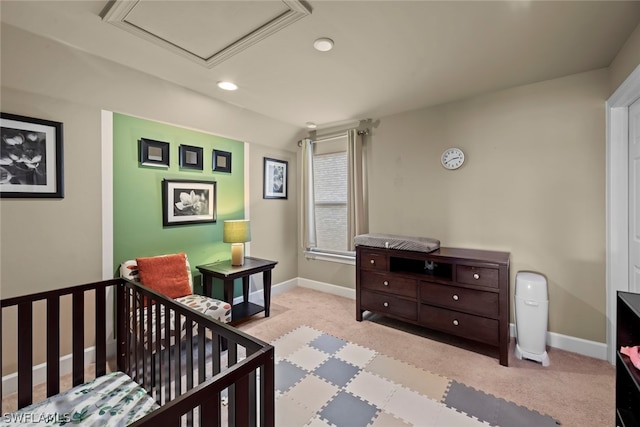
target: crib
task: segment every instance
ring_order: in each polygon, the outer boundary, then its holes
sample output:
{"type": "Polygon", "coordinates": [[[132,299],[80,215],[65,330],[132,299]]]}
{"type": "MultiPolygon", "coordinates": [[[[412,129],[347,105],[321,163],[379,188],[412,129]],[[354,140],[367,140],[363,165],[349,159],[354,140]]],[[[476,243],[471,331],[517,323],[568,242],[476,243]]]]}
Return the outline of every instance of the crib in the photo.
{"type": "MultiPolygon", "coordinates": [[[[114,279],[1,300],[2,323],[13,316],[17,327],[17,411],[3,415],[0,424],[23,424],[27,416],[32,421],[39,408],[64,408],[66,398],[73,403],[82,401],[85,396],[97,397],[104,384],[117,380],[117,386],[131,390],[124,401],[140,398],[130,414],[121,407],[105,405],[101,410],[95,402],[61,414],[46,413],[40,415],[63,417],[60,423],[103,423],[95,418],[104,417],[107,425],[158,426],[198,425],[215,426],[274,426],[274,347],[235,328],[219,322],[137,283],[124,279],[114,279]],[[46,377],[46,401],[33,403],[34,373],[34,336],[33,315],[35,310],[46,311],[46,377]],[[61,357],[61,314],[70,306],[72,390],[60,391],[61,357]],[[91,348],[91,362],[95,364],[95,377],[85,378],[85,353],[91,348]],[[87,343],[86,336],[93,336],[87,343]]],[[[4,348],[5,352],[14,351],[14,347],[4,348]]],[[[3,336],[0,345],[7,347],[3,336]]],[[[107,390],[109,396],[115,395],[107,390]]]]}

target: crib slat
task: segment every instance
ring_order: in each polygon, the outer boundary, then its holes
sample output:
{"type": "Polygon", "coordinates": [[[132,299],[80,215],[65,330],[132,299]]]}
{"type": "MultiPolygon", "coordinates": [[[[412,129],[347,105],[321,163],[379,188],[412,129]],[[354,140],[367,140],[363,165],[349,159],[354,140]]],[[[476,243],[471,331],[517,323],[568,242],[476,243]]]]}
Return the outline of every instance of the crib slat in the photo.
{"type": "Polygon", "coordinates": [[[33,349],[32,345],[33,341],[32,336],[32,311],[33,313],[32,302],[18,304],[18,392],[18,407],[19,409],[32,403],[32,390],[33,384],[32,371],[33,349]]]}
{"type": "Polygon", "coordinates": [[[105,287],[95,289],[95,328],[96,350],[96,360],[95,365],[96,377],[104,375],[106,372],[106,304],[105,287]]]}
{"type": "Polygon", "coordinates": [[[253,418],[254,424],[249,424],[249,406],[248,408],[250,387],[249,386],[249,376],[247,375],[239,378],[233,386],[234,404],[231,408],[233,412],[233,425],[238,426],[255,426],[255,417],[253,418]]]}
{"type": "Polygon", "coordinates": [[[60,360],[60,299],[56,296],[47,297],[47,325],[46,330],[47,360],[47,398],[59,393],[60,371],[59,358],[60,360]]]}
{"type": "Polygon", "coordinates": [[[275,419],[275,374],[274,359],[274,351],[272,347],[270,351],[270,361],[264,364],[260,369],[260,427],[274,427],[275,419]]]}
{"type": "Polygon", "coordinates": [[[84,383],[84,293],[81,291],[75,291],[72,295],[72,338],[73,342],[72,349],[72,369],[73,387],[84,383]]]}

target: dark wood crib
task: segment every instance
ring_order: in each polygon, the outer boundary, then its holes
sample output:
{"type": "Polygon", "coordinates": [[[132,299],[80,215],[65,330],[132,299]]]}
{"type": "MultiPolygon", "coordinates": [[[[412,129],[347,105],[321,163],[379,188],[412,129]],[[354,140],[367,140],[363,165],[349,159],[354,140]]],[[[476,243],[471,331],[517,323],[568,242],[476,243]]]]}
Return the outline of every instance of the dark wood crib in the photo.
{"type": "Polygon", "coordinates": [[[61,327],[66,327],[60,316],[70,305],[72,385],[78,386],[93,378],[85,378],[85,354],[95,354],[95,377],[106,375],[109,369],[124,372],[160,406],[129,425],[138,426],[166,426],[189,425],[218,426],[274,426],[274,347],[231,327],[219,322],[137,283],[122,279],[115,279],[1,300],[2,315],[0,322],[17,325],[15,350],[2,336],[0,352],[17,351],[17,390],[18,410],[33,403],[34,373],[34,341],[34,311],[46,311],[46,343],[42,343],[46,357],[46,397],[60,394],[61,360],[61,327]],[[14,322],[9,322],[10,316],[14,316],[14,322]],[[84,337],[94,335],[90,341],[84,337]]]}

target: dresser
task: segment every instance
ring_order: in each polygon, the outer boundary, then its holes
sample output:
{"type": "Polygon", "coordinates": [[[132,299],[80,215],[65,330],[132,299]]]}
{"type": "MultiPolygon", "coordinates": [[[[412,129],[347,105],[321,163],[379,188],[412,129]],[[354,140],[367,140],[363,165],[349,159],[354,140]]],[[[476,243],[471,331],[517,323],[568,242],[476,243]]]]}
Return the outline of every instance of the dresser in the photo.
{"type": "Polygon", "coordinates": [[[429,253],[361,246],[356,246],[356,320],[363,321],[363,312],[368,311],[418,325],[493,348],[501,365],[508,366],[510,300],[509,295],[509,253],[504,252],[442,247],[429,253]]]}
{"type": "Polygon", "coordinates": [[[620,346],[635,346],[640,345],[640,294],[619,291],[617,295],[616,350],[616,426],[633,427],[640,427],[640,371],[632,363],[629,357],[620,352],[620,346]]]}

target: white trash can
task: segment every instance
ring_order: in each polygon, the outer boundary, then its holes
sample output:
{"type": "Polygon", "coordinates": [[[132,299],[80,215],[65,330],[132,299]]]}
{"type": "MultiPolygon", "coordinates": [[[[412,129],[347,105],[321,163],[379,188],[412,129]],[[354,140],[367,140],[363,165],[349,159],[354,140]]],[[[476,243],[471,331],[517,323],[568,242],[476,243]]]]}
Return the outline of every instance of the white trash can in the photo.
{"type": "Polygon", "coordinates": [[[515,305],[516,340],[515,355],[518,359],[527,359],[541,362],[544,367],[549,366],[550,361],[546,349],[546,342],[548,315],[548,295],[546,279],[540,274],[529,272],[518,272],[516,276],[515,305]]]}

